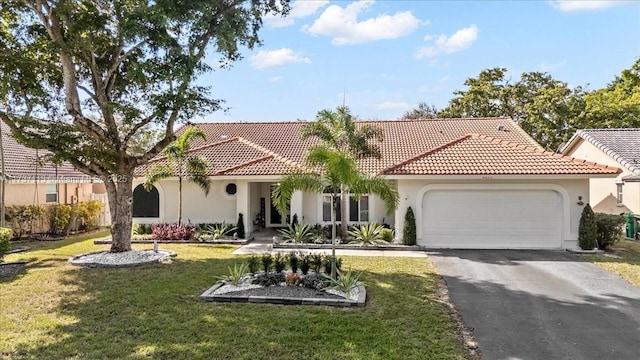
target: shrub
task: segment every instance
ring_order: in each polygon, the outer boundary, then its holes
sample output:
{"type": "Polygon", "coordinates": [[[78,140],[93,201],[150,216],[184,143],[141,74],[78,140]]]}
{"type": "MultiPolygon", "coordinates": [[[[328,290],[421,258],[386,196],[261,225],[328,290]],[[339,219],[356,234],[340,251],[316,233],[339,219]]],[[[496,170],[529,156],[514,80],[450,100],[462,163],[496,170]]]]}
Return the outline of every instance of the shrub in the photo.
{"type": "Polygon", "coordinates": [[[91,200],[93,201],[81,202],[75,204],[72,209],[72,216],[75,220],[73,225],[75,229],[76,228],[92,229],[97,227],[97,219],[103,206],[101,202],[95,200],[91,200]]]}
{"type": "Polygon", "coordinates": [[[218,224],[208,225],[203,231],[204,234],[212,235],[216,239],[221,239],[228,236],[234,230],[238,229],[230,224],[222,223],[218,224]]]}
{"type": "Polygon", "coordinates": [[[323,263],[323,259],[322,255],[318,254],[314,254],[310,256],[310,260],[311,266],[315,273],[318,274],[321,272],[322,267],[323,263]]]}
{"type": "Polygon", "coordinates": [[[313,241],[313,234],[312,229],[309,225],[303,224],[297,224],[295,225],[288,225],[288,229],[279,230],[279,232],[282,236],[285,243],[307,243],[313,241]]]}
{"type": "Polygon", "coordinates": [[[324,278],[318,274],[311,274],[302,278],[301,283],[303,287],[316,290],[320,290],[324,288],[329,285],[328,281],[324,280],[324,278]]]}
{"type": "Polygon", "coordinates": [[[154,224],[152,227],[152,237],[157,240],[186,240],[190,239],[194,231],[194,227],[190,224],[166,223],[162,223],[160,224],[154,224]]]}
{"type": "Polygon", "coordinates": [[[359,244],[361,246],[367,245],[384,244],[388,242],[383,239],[382,233],[384,228],[380,225],[375,223],[368,223],[370,224],[363,225],[347,232],[354,240],[349,243],[359,244]]]}
{"type": "Polygon", "coordinates": [[[302,272],[303,275],[307,275],[311,267],[311,259],[309,255],[302,255],[300,258],[300,268],[302,272]]]}
{"type": "Polygon", "coordinates": [[[297,273],[293,272],[295,273],[290,273],[286,275],[286,277],[285,282],[287,286],[296,286],[300,284],[301,280],[300,276],[297,273]]]}
{"type": "Polygon", "coordinates": [[[297,213],[295,214],[294,214],[292,218],[291,225],[297,225],[299,222],[297,213]]]}
{"type": "Polygon", "coordinates": [[[264,272],[266,273],[261,273],[257,275],[252,282],[252,284],[257,284],[264,287],[279,285],[281,283],[285,282],[285,273],[264,272]]]}
{"type": "Polygon", "coordinates": [[[413,211],[411,207],[408,207],[405,215],[403,233],[403,243],[406,245],[416,245],[416,227],[415,216],[413,211]]]}
{"type": "Polygon", "coordinates": [[[238,215],[238,221],[236,226],[236,230],[238,238],[243,239],[245,239],[245,229],[243,215],[244,214],[240,213],[238,215]]]}
{"type": "Polygon", "coordinates": [[[599,249],[604,249],[614,244],[621,237],[624,230],[624,226],[625,220],[623,216],[617,215],[612,215],[601,213],[595,213],[595,219],[597,231],[597,241],[599,249]]]}
{"type": "Polygon", "coordinates": [[[274,266],[274,270],[278,273],[279,273],[285,270],[286,266],[286,259],[282,254],[278,253],[276,253],[273,258],[274,266]]]}
{"type": "Polygon", "coordinates": [[[228,267],[229,274],[218,277],[219,281],[226,284],[230,284],[235,286],[239,286],[242,282],[248,272],[247,265],[243,263],[239,264],[234,264],[234,268],[228,267]]]}
{"type": "Polygon", "coordinates": [[[132,234],[135,235],[144,235],[145,233],[145,231],[144,224],[133,224],[132,227],[132,234]]]}
{"type": "Polygon", "coordinates": [[[325,288],[334,289],[343,292],[348,297],[352,289],[357,286],[360,277],[362,273],[361,272],[355,273],[350,269],[344,272],[337,270],[337,279],[333,279],[328,275],[324,275],[324,277],[330,284],[325,288]]]}
{"type": "Polygon", "coordinates": [[[11,244],[10,246],[10,241],[12,234],[12,230],[9,228],[0,228],[0,262],[4,261],[2,260],[4,256],[10,250],[11,244]]]}
{"type": "Polygon", "coordinates": [[[13,205],[11,206],[7,206],[5,210],[5,220],[9,223],[8,227],[12,229],[13,236],[16,238],[20,238],[27,234],[34,232],[34,222],[41,221],[44,214],[44,207],[33,205],[13,205]]]}
{"type": "Polygon", "coordinates": [[[249,272],[256,274],[258,270],[260,261],[258,257],[256,256],[250,256],[247,262],[249,272]]]}
{"type": "Polygon", "coordinates": [[[597,239],[597,226],[595,220],[595,216],[589,204],[586,204],[582,212],[581,217],[579,224],[579,235],[578,242],[581,249],[586,250],[591,250],[597,247],[598,244],[597,239]]]}
{"type": "Polygon", "coordinates": [[[299,257],[294,253],[290,253],[288,256],[289,264],[291,269],[293,273],[296,273],[298,269],[299,265],[299,257]]]}
{"type": "MultiPolygon", "coordinates": [[[[331,274],[331,261],[332,257],[329,255],[325,256],[322,261],[324,268],[326,274],[331,274]]],[[[340,269],[342,265],[342,259],[340,258],[336,258],[336,270],[340,269]]]]}
{"type": "Polygon", "coordinates": [[[393,242],[395,237],[395,233],[393,229],[388,228],[384,228],[382,231],[382,238],[385,242],[389,243],[393,242]]]}
{"type": "Polygon", "coordinates": [[[46,216],[48,221],[49,229],[49,233],[57,234],[61,234],[65,232],[69,223],[71,216],[72,209],[70,205],[56,204],[52,205],[47,205],[46,210],[46,216]]]}
{"type": "Polygon", "coordinates": [[[270,271],[273,263],[273,258],[271,254],[269,253],[264,253],[261,258],[261,262],[263,269],[264,272],[267,273],[270,271]]]}

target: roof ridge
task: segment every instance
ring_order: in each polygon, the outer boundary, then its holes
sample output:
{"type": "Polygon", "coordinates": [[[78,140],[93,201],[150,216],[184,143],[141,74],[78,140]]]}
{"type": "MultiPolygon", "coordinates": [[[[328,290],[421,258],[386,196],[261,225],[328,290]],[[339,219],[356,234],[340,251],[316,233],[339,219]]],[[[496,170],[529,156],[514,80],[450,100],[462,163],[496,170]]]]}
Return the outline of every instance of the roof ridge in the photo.
{"type": "Polygon", "coordinates": [[[242,137],[238,137],[238,140],[243,143],[256,149],[274,157],[277,160],[285,163],[289,165],[293,165],[297,167],[300,167],[300,165],[294,161],[283,156],[273,151],[255,143],[242,137]]]}
{"type": "MultiPolygon", "coordinates": [[[[590,143],[621,164],[629,169],[633,173],[640,173],[640,166],[633,163],[622,156],[612,149],[606,144],[587,133],[583,130],[578,130],[572,139],[579,136],[590,143]]],[[[567,149],[568,145],[563,151],[567,149]]]]}
{"type": "Polygon", "coordinates": [[[253,159],[252,159],[243,163],[215,172],[214,175],[219,175],[232,171],[236,170],[240,168],[248,166],[275,157],[272,155],[267,155],[259,158],[253,159]]]}
{"type": "MultiPolygon", "coordinates": [[[[438,121],[461,121],[478,120],[482,121],[489,120],[509,120],[514,121],[509,117],[504,117],[462,117],[458,118],[452,117],[425,119],[386,119],[381,120],[367,119],[357,119],[356,123],[378,123],[409,122],[438,121]]],[[[222,125],[253,124],[302,124],[317,121],[315,120],[305,120],[297,119],[295,120],[269,121],[220,121],[222,122],[213,121],[195,122],[190,125],[194,126],[203,125],[222,125]]]]}
{"type": "Polygon", "coordinates": [[[623,171],[619,168],[615,167],[597,163],[575,158],[552,152],[546,150],[525,145],[505,140],[498,139],[490,136],[483,135],[479,135],[475,138],[484,141],[488,143],[494,144],[511,148],[541,155],[549,156],[571,162],[578,164],[585,164],[589,166],[596,167],[603,169],[617,169],[619,174],[623,171]]]}
{"type": "Polygon", "coordinates": [[[467,134],[460,137],[442,145],[436,147],[428,150],[425,152],[417,154],[391,166],[384,169],[380,171],[380,174],[384,174],[391,171],[432,154],[439,151],[456,144],[460,142],[468,139],[479,134],[467,134]]]}
{"type": "MultiPolygon", "coordinates": [[[[228,143],[235,141],[239,141],[241,137],[234,137],[220,141],[212,143],[208,143],[191,149],[185,153],[190,154],[194,152],[199,151],[203,149],[209,148],[228,143]]],[[[161,156],[153,159],[147,162],[146,164],[148,164],[160,161],[167,158],[166,154],[161,156]]]]}

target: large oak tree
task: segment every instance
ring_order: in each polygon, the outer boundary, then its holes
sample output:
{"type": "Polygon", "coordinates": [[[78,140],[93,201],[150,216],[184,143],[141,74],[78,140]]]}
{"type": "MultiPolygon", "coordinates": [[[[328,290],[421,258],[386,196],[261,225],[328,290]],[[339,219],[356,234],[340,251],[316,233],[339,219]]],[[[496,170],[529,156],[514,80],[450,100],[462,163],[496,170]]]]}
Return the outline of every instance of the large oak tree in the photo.
{"type": "Polygon", "coordinates": [[[197,84],[198,76],[217,67],[226,67],[241,57],[240,50],[245,47],[250,49],[259,44],[258,30],[262,27],[262,18],[266,13],[286,14],[290,6],[286,0],[4,0],[0,9],[0,119],[7,123],[18,140],[28,146],[49,149],[57,160],[68,161],[85,174],[105,180],[111,213],[113,241],[111,251],[118,252],[130,250],[133,169],[152,159],[174,140],[174,126],[181,121],[219,109],[221,101],[210,97],[210,87],[197,84]],[[160,129],[159,141],[141,149],[138,143],[148,131],[160,129]]]}

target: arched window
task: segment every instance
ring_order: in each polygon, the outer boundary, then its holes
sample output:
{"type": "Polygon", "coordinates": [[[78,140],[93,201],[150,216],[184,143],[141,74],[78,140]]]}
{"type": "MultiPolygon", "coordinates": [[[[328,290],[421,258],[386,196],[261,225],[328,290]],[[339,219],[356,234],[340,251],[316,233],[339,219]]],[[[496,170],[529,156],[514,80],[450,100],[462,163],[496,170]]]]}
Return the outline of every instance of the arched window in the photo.
{"type": "Polygon", "coordinates": [[[133,193],[132,216],[140,218],[159,218],[159,191],[154,186],[150,191],[146,191],[142,185],[139,185],[134,189],[133,193]]]}

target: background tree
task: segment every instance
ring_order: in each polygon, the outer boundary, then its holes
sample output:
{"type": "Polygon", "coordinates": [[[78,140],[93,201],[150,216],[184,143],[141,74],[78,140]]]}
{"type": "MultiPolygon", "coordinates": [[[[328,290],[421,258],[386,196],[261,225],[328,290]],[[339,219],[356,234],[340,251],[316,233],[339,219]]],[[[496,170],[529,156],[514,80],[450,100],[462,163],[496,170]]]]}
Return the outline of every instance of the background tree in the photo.
{"type": "Polygon", "coordinates": [[[203,190],[206,197],[210,190],[210,179],[208,175],[208,169],[209,165],[206,159],[200,155],[189,154],[191,147],[191,143],[194,139],[199,138],[206,141],[205,133],[200,129],[196,127],[188,127],[184,133],[162,151],[166,158],[166,163],[162,163],[154,166],[148,169],[144,186],[147,191],[151,190],[154,184],[163,179],[175,176],[178,178],[179,206],[179,213],[178,224],[182,223],[183,198],[182,194],[183,180],[185,179],[194,183],[203,190]]]}
{"type": "MultiPolygon", "coordinates": [[[[380,127],[369,124],[364,124],[357,126],[355,118],[350,113],[349,108],[345,106],[337,107],[335,112],[328,110],[323,110],[318,113],[315,122],[308,123],[303,126],[301,132],[302,139],[315,138],[319,139],[325,146],[348,154],[356,159],[373,158],[381,158],[380,146],[370,143],[371,139],[379,142],[383,141],[383,132],[380,127]]],[[[334,189],[340,198],[341,214],[341,234],[347,237],[348,229],[348,211],[346,211],[349,197],[347,188],[338,187],[334,189]]]]}
{"type": "Polygon", "coordinates": [[[111,215],[112,251],[130,251],[132,181],[134,169],[152,159],[174,140],[174,124],[219,109],[221,101],[210,97],[208,87],[195,84],[198,76],[213,69],[205,57],[210,49],[216,52],[222,68],[241,58],[240,47],[252,48],[259,44],[258,31],[262,25],[262,18],[266,13],[287,14],[289,7],[287,0],[150,1],[146,0],[3,0],[0,9],[0,118],[7,123],[18,140],[28,146],[48,149],[60,160],[67,160],[80,171],[104,180],[108,195],[111,215]],[[163,130],[161,138],[146,149],[134,149],[133,139],[154,126],[163,130]]]}
{"type": "Polygon", "coordinates": [[[402,115],[400,119],[409,120],[430,119],[434,119],[438,117],[438,110],[434,105],[430,105],[425,102],[420,102],[417,107],[406,112],[402,115]]]}
{"type": "Polygon", "coordinates": [[[330,189],[333,194],[331,211],[332,227],[332,265],[331,276],[335,279],[336,271],[335,262],[336,216],[338,203],[333,201],[339,194],[340,189],[344,189],[357,196],[364,194],[377,194],[385,204],[388,214],[392,213],[398,205],[398,191],[382,177],[364,174],[359,170],[356,159],[344,152],[321,145],[312,148],[305,160],[311,169],[320,169],[317,173],[299,171],[291,173],[283,177],[274,187],[271,195],[275,206],[282,215],[286,216],[288,205],[295,191],[301,191],[323,193],[326,188],[330,189]]]}

